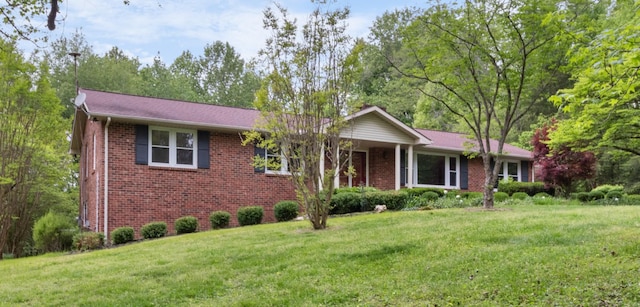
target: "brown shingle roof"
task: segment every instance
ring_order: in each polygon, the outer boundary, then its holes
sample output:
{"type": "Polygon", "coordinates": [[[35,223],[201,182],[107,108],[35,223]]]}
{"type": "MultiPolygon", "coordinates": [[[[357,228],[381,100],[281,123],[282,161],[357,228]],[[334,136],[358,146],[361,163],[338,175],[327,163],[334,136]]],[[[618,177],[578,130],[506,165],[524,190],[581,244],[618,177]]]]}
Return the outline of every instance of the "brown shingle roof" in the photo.
{"type": "MultiPolygon", "coordinates": [[[[433,143],[427,147],[437,149],[449,151],[463,152],[468,149],[465,147],[465,143],[475,143],[475,140],[469,139],[467,135],[458,133],[421,129],[416,129],[417,131],[431,139],[433,143]]],[[[509,144],[504,144],[503,151],[506,156],[513,157],[531,159],[533,154],[529,151],[509,144]]],[[[498,147],[498,141],[491,139],[491,150],[496,151],[498,147]]]]}

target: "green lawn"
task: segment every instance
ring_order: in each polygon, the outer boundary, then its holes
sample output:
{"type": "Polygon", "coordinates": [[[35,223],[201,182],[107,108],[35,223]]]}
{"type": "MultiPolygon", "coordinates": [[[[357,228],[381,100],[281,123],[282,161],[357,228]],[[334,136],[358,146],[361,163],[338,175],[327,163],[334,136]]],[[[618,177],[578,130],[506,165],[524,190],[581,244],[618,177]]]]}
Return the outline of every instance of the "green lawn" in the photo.
{"type": "Polygon", "coordinates": [[[115,248],[79,254],[52,254],[36,257],[0,261],[0,305],[72,305],[95,306],[127,305],[132,306],[166,305],[245,306],[308,306],[359,305],[363,306],[494,305],[625,306],[640,304],[640,206],[601,207],[589,206],[513,206],[491,211],[460,209],[402,212],[390,212],[329,219],[329,230],[312,231],[308,222],[290,222],[205,232],[159,239],[115,248]]]}

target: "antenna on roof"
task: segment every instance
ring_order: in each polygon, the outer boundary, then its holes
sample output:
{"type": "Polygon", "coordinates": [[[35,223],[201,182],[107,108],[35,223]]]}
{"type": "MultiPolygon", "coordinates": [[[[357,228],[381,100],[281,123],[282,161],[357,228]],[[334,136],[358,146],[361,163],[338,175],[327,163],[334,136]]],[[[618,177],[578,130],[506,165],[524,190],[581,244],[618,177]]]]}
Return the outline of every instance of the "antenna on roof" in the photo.
{"type": "Polygon", "coordinates": [[[67,55],[73,56],[74,60],[75,79],[76,93],[77,94],[79,93],[79,89],[77,73],[77,59],[81,54],[77,52],[72,52],[67,55]]]}

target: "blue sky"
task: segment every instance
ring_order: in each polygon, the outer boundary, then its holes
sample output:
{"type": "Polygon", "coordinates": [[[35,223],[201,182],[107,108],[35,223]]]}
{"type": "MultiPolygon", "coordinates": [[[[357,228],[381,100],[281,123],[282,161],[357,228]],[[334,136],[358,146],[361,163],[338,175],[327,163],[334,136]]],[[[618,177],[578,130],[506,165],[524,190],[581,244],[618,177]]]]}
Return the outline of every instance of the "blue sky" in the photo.
{"type": "MultiPolygon", "coordinates": [[[[56,30],[48,33],[52,41],[64,36],[69,37],[79,28],[96,53],[101,54],[115,46],[124,50],[128,55],[138,57],[142,63],[151,63],[153,57],[159,53],[164,62],[171,63],[185,49],[199,56],[206,45],[217,40],[229,42],[245,59],[253,58],[264,44],[266,33],[262,28],[262,10],[273,4],[272,0],[133,0],[127,7],[119,0],[66,0],[61,3],[56,30]]],[[[349,31],[352,36],[365,37],[374,19],[387,11],[408,6],[425,6],[426,0],[339,0],[337,5],[351,7],[349,31]]],[[[305,19],[314,7],[309,0],[279,0],[278,2],[289,9],[290,14],[300,21],[305,19]]]]}

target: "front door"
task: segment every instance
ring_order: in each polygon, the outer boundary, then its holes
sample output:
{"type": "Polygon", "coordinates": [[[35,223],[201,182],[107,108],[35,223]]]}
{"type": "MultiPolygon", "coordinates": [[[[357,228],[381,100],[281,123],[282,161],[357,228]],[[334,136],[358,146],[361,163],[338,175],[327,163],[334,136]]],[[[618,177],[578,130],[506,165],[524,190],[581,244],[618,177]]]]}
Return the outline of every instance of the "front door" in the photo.
{"type": "Polygon", "coordinates": [[[340,174],[340,186],[345,187],[352,186],[350,187],[367,186],[366,152],[353,151],[351,157],[351,163],[356,173],[351,175],[351,186],[349,183],[349,177],[345,173],[347,169],[348,165],[344,167],[340,174]]]}

